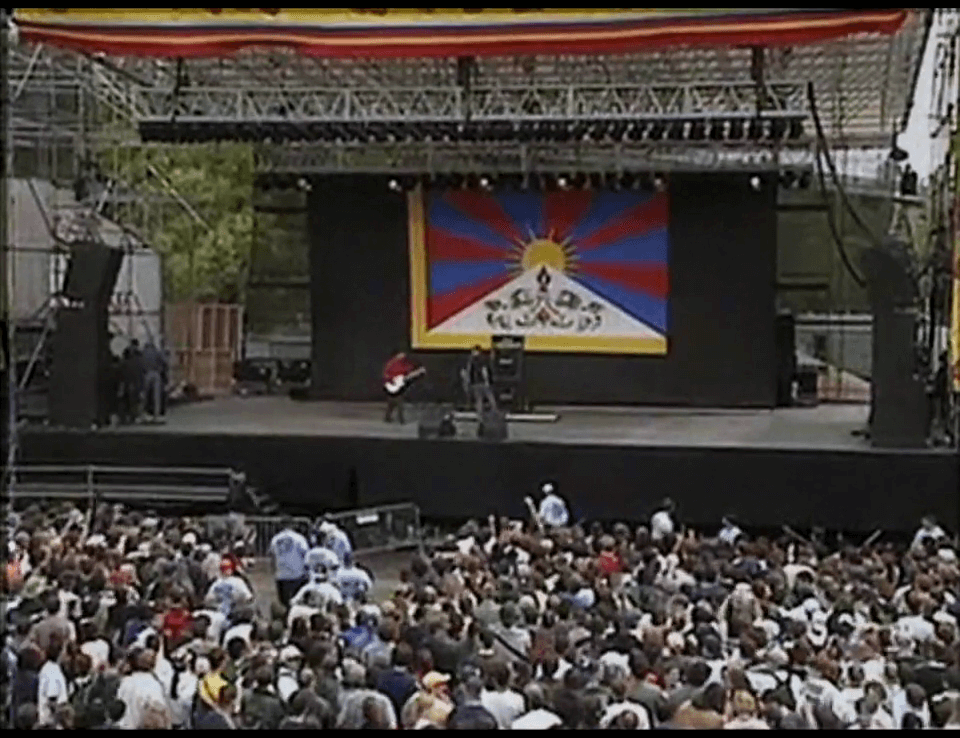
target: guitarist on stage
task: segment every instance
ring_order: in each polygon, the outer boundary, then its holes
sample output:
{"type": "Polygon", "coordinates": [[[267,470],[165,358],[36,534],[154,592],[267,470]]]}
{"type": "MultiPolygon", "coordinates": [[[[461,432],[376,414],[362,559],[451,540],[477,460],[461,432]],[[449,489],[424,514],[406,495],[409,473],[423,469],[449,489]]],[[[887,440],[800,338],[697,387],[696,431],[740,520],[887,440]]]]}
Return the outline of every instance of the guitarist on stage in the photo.
{"type": "Polygon", "coordinates": [[[390,423],[396,410],[399,423],[404,424],[404,394],[411,381],[425,372],[424,367],[417,367],[407,356],[405,352],[395,352],[383,367],[382,376],[387,403],[385,422],[390,423]]]}

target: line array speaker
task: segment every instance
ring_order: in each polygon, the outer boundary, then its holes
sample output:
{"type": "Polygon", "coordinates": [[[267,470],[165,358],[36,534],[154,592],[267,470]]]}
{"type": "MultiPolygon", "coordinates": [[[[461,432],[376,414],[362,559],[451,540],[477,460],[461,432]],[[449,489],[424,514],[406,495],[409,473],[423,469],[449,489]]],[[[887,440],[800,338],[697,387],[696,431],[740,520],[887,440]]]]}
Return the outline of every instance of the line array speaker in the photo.
{"type": "Polygon", "coordinates": [[[74,428],[88,428],[109,423],[112,387],[110,341],[108,325],[110,301],[122,262],[123,254],[121,250],[94,243],[81,243],[73,246],[64,279],[62,290],[66,306],[58,309],[52,343],[49,398],[49,418],[53,425],[74,428]]]}

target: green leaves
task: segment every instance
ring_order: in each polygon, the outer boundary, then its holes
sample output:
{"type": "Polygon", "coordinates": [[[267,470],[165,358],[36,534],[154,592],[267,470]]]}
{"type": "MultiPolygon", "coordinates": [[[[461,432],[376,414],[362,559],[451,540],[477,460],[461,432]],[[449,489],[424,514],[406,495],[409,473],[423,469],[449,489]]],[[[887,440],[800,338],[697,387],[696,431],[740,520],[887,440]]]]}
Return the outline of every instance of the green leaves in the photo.
{"type": "Polygon", "coordinates": [[[122,151],[105,152],[101,157],[101,167],[108,176],[118,179],[139,192],[163,194],[168,198],[161,217],[145,218],[140,227],[149,245],[162,254],[167,270],[167,299],[175,301],[193,298],[204,301],[234,302],[242,300],[253,241],[252,195],[254,175],[254,164],[251,145],[231,143],[213,143],[184,146],[147,145],[122,151]]]}

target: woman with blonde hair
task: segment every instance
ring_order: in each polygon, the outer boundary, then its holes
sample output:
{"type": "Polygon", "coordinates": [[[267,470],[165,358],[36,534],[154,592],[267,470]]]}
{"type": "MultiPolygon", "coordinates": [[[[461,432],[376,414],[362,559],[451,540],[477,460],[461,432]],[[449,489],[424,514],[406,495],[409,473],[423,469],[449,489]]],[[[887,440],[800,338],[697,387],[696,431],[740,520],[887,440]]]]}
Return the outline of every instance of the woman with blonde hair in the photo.
{"type": "Polygon", "coordinates": [[[448,718],[454,707],[454,703],[449,693],[449,685],[450,677],[435,671],[430,671],[421,679],[421,689],[409,698],[403,707],[401,714],[401,724],[404,729],[412,729],[425,722],[440,728],[444,728],[448,718]]]}

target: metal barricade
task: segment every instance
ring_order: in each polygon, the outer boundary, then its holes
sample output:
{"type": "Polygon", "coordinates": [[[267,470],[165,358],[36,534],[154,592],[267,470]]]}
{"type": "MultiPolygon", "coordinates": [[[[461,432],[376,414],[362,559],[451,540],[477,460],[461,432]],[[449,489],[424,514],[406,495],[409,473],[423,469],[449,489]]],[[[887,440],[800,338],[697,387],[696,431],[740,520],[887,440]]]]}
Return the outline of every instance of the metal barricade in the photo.
{"type": "Polygon", "coordinates": [[[423,548],[423,538],[419,508],[410,502],[330,514],[329,519],[348,534],[356,553],[373,553],[391,551],[406,548],[423,548]]]}
{"type": "MultiPolygon", "coordinates": [[[[419,508],[415,504],[402,503],[329,514],[327,518],[347,533],[357,554],[366,554],[392,551],[407,548],[423,548],[423,530],[421,525],[419,508]]],[[[274,536],[281,531],[286,521],[291,520],[296,528],[305,535],[313,528],[316,521],[303,517],[286,518],[278,516],[243,516],[243,523],[247,528],[254,555],[260,558],[268,556],[269,543],[274,536]]],[[[216,524],[222,529],[227,525],[226,516],[221,516],[221,520],[208,519],[208,524],[216,524]]],[[[234,516],[235,521],[242,516],[234,516]]]]}
{"type": "Polygon", "coordinates": [[[24,500],[51,501],[89,501],[118,502],[143,506],[185,503],[205,503],[213,505],[226,505],[237,499],[246,487],[245,475],[228,468],[194,467],[135,467],[100,465],[24,465],[6,470],[3,481],[5,495],[12,501],[24,500]]]}

